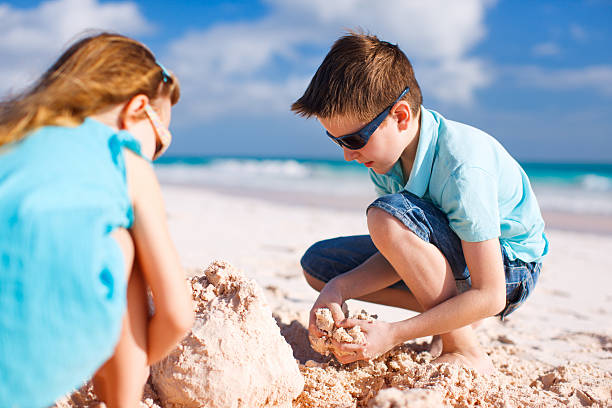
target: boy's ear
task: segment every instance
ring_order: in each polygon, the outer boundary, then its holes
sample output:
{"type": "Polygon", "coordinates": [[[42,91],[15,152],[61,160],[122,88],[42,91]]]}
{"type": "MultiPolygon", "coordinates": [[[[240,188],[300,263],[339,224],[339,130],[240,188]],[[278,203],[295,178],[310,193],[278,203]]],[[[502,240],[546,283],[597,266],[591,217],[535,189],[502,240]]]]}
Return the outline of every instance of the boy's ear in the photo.
{"type": "Polygon", "coordinates": [[[410,110],[410,106],[407,101],[403,100],[396,104],[392,113],[397,122],[398,128],[401,131],[407,129],[410,122],[412,118],[412,115],[410,110]]]}
{"type": "Polygon", "coordinates": [[[119,129],[125,129],[130,127],[137,122],[141,121],[145,116],[145,108],[149,103],[149,99],[145,94],[140,94],[131,98],[124,106],[121,112],[119,119],[119,129]]]}

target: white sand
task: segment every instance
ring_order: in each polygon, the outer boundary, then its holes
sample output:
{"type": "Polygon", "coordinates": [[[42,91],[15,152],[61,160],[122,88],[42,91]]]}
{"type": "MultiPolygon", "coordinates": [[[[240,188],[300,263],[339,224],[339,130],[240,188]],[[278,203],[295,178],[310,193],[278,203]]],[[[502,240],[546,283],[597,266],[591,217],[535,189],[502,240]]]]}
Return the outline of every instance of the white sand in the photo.
{"type": "MultiPolygon", "coordinates": [[[[201,189],[164,185],[163,189],[171,232],[188,275],[216,259],[227,260],[257,282],[263,288],[283,334],[292,347],[294,356],[302,362],[315,360],[299,367],[305,379],[305,390],[294,402],[294,407],[331,407],[372,406],[376,407],[425,406],[422,401],[440,401],[449,406],[570,406],[612,407],[612,260],[612,236],[548,230],[551,248],[535,291],[524,305],[503,322],[490,317],[478,330],[479,338],[499,371],[497,375],[485,378],[470,370],[447,365],[432,366],[423,340],[409,343],[368,363],[354,363],[344,367],[310,349],[305,327],[309,310],[318,294],[303,281],[299,258],[311,244],[319,240],[337,236],[367,233],[365,210],[341,210],[330,208],[281,204],[261,199],[225,195],[201,189]]],[[[351,311],[365,310],[382,320],[395,321],[412,316],[412,312],[352,300],[348,302],[351,311]]]]}

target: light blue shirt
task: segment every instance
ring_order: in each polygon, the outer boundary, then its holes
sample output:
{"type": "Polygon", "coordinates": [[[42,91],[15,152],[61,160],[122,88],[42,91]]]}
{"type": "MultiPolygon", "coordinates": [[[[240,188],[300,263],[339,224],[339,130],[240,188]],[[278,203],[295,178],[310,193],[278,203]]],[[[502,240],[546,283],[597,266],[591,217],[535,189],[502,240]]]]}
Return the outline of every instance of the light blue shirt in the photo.
{"type": "Polygon", "coordinates": [[[420,133],[416,156],[408,180],[404,180],[401,164],[399,160],[388,173],[381,175],[370,170],[370,176],[379,195],[396,193],[405,190],[413,194],[430,200],[447,215],[450,226],[460,239],[469,242],[477,242],[498,238],[510,259],[518,259],[528,262],[540,260],[548,251],[548,243],[544,231],[544,224],[537,201],[525,172],[496,139],[473,127],[446,119],[436,112],[422,107],[420,133]]]}

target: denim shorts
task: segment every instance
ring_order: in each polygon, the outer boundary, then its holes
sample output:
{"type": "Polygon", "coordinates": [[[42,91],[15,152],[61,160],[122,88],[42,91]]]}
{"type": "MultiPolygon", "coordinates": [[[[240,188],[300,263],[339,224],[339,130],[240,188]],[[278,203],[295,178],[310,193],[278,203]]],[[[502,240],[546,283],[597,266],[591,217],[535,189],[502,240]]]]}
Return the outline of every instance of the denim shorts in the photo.
{"type": "MultiPolygon", "coordinates": [[[[436,246],[443,254],[451,267],[459,292],[463,292],[471,288],[471,281],[464,257],[460,239],[450,227],[446,215],[431,202],[404,191],[400,193],[381,196],[370,205],[368,209],[375,207],[385,211],[399,220],[411,231],[423,240],[436,246]]],[[[317,242],[308,249],[301,260],[301,264],[306,273],[325,282],[360,265],[373,255],[378,252],[369,235],[358,235],[335,238],[317,242]]],[[[511,261],[503,247],[502,252],[506,282],[506,306],[498,315],[503,319],[523,304],[534,288],[541,270],[541,262],[524,262],[518,259],[511,261]]],[[[410,290],[402,280],[389,287],[410,290]]]]}

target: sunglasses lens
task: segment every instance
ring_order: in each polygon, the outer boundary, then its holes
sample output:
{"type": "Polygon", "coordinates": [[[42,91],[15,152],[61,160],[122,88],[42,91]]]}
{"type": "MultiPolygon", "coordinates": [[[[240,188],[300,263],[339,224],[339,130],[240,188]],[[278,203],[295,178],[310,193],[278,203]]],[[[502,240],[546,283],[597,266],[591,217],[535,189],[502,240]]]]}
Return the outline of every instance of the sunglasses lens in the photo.
{"type": "Polygon", "coordinates": [[[356,150],[364,147],[367,143],[368,139],[363,137],[360,133],[357,133],[336,138],[328,132],[326,133],[330,139],[341,147],[345,147],[352,150],[356,150]]]}
{"type": "Polygon", "coordinates": [[[342,144],[348,148],[348,149],[355,150],[360,149],[366,145],[367,142],[368,141],[358,134],[354,134],[347,137],[342,138],[341,140],[342,144]]]}

